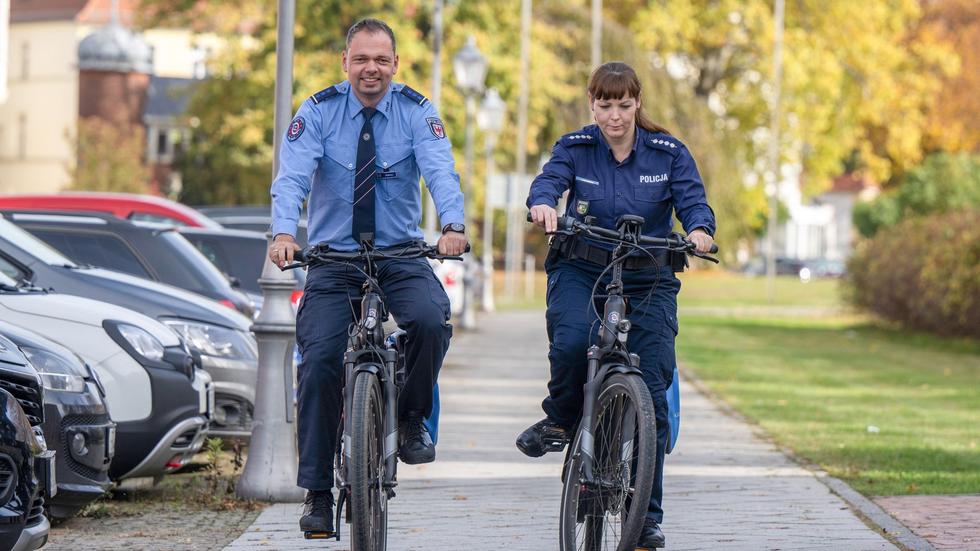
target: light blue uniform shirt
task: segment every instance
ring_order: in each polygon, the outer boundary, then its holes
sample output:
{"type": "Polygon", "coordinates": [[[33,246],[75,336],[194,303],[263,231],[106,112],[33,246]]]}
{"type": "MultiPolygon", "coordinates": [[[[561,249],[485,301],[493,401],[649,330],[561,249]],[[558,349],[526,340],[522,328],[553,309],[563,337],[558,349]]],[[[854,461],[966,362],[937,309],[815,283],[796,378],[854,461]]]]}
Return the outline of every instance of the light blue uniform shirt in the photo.
{"type": "MultiPolygon", "coordinates": [[[[345,81],[309,97],[299,109],[281,143],[279,171],[271,187],[273,236],[282,233],[295,236],[302,204],[308,198],[308,235],[310,244],[325,243],[335,250],[352,251],[359,248],[352,237],[353,194],[357,146],[364,119],[361,113],[363,106],[351,89],[350,83],[345,81]]],[[[375,192],[376,247],[382,248],[422,239],[420,174],[424,179],[437,207],[441,225],[464,222],[463,198],[449,140],[436,110],[425,97],[402,84],[393,83],[379,104],[372,119],[376,148],[377,186],[375,192]]]]}

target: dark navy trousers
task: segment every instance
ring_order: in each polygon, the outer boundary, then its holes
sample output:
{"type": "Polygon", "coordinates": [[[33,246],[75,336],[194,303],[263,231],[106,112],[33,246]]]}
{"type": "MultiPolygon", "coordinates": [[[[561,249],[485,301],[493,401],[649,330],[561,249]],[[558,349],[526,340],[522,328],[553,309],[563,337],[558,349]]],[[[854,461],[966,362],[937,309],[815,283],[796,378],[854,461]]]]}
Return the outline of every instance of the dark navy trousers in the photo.
{"type": "MultiPolygon", "coordinates": [[[[334,487],[333,464],[343,404],[343,356],[348,344],[348,327],[359,314],[361,289],[366,277],[353,266],[344,264],[323,264],[310,269],[303,297],[298,309],[296,337],[302,359],[298,367],[298,434],[299,456],[298,486],[312,490],[326,490],[334,487]]],[[[407,380],[399,395],[399,416],[410,410],[422,411],[428,417],[432,407],[433,388],[451,339],[449,299],[427,260],[423,259],[382,260],[376,264],[378,281],[383,293],[386,306],[398,325],[408,333],[406,356],[407,380]]]]}
{"type": "MultiPolygon", "coordinates": [[[[551,379],[548,385],[549,395],[543,402],[543,409],[551,419],[568,428],[574,426],[582,412],[583,390],[587,374],[587,348],[592,344],[598,344],[598,321],[593,309],[592,289],[604,268],[579,260],[558,259],[547,263],[547,330],[550,343],[549,353],[551,379]]],[[[627,317],[633,324],[626,344],[629,351],[640,355],[640,367],[655,406],[657,428],[656,467],[648,517],[662,523],[663,467],[668,431],[668,410],[666,391],[672,381],[675,364],[674,342],[677,333],[676,298],[681,285],[670,267],[623,271],[624,288],[631,310],[627,317]],[[646,297],[652,286],[655,290],[651,296],[646,297]]],[[[596,294],[605,295],[605,285],[611,280],[611,270],[603,277],[596,294]]],[[[602,314],[605,298],[594,301],[595,308],[602,314]]]]}

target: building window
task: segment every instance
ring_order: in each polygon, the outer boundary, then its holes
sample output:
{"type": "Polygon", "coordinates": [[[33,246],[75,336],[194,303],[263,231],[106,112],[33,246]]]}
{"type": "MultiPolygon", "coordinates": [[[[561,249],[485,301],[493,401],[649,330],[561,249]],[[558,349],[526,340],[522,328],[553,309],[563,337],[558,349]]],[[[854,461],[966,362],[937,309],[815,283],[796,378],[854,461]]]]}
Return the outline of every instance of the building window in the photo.
{"type": "Polygon", "coordinates": [[[208,77],[207,66],[207,61],[210,52],[209,48],[197,46],[190,53],[193,65],[192,69],[193,79],[204,79],[208,77]]]}
{"type": "Polygon", "coordinates": [[[26,113],[21,112],[18,117],[18,158],[22,160],[26,159],[27,145],[27,117],[26,113]]]}
{"type": "Polygon", "coordinates": [[[21,61],[21,79],[26,81],[29,77],[30,53],[30,46],[29,42],[24,41],[22,44],[21,54],[22,52],[21,61]]]}
{"type": "Polygon", "coordinates": [[[170,153],[169,131],[162,129],[157,131],[157,137],[156,154],[157,158],[162,158],[168,156],[170,153]]]}

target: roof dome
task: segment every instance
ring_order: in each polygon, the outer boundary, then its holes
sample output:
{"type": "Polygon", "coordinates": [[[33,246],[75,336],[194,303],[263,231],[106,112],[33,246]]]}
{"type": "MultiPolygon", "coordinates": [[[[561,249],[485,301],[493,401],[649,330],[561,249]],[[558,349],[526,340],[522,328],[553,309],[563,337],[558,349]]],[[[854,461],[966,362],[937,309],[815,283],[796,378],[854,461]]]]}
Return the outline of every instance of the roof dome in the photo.
{"type": "Polygon", "coordinates": [[[152,73],[153,63],[153,49],[141,36],[113,22],[97,30],[83,39],[78,46],[79,70],[111,71],[127,73],[131,72],[152,73]]]}

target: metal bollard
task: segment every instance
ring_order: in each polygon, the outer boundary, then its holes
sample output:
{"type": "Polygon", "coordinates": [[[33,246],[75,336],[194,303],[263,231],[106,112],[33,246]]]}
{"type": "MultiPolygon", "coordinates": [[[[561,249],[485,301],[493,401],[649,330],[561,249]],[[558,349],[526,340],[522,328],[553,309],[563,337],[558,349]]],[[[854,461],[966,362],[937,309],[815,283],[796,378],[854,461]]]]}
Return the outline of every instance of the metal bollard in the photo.
{"type": "Polygon", "coordinates": [[[294,392],[293,354],[295,342],[295,317],[290,301],[295,282],[292,274],[281,272],[267,257],[259,282],[263,290],[264,302],[260,315],[252,327],[258,343],[259,364],[253,427],[245,469],[237,485],[238,497],[274,502],[303,502],[304,492],[297,484],[298,462],[294,392]]]}

